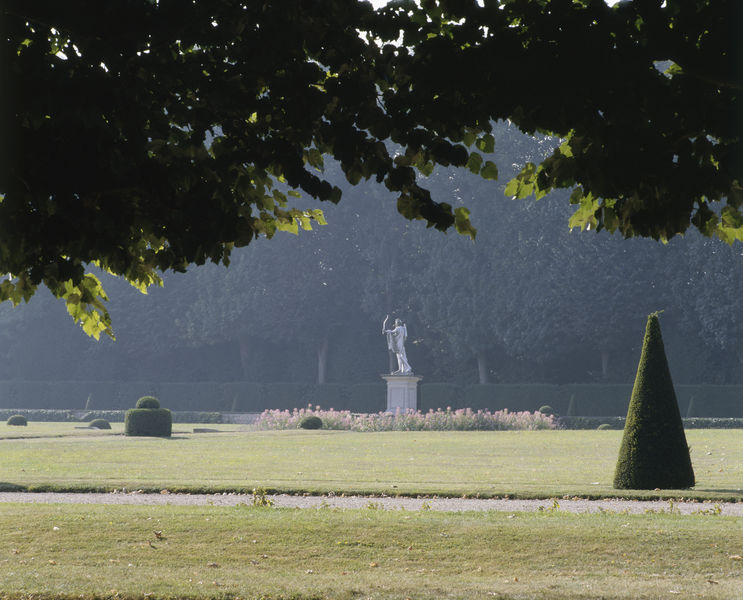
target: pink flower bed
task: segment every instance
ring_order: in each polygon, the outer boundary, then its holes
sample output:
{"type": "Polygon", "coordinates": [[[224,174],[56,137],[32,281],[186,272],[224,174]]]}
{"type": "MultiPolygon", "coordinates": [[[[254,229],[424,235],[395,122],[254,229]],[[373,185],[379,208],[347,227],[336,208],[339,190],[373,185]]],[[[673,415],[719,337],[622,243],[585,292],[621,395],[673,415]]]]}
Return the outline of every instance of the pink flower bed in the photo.
{"type": "Polygon", "coordinates": [[[284,410],[273,409],[264,411],[256,421],[255,428],[262,430],[275,430],[296,429],[303,418],[312,415],[322,419],[323,429],[359,431],[424,431],[529,430],[556,429],[557,423],[553,416],[535,412],[511,412],[507,410],[495,411],[463,409],[455,410],[431,410],[425,413],[418,411],[414,412],[354,414],[349,411],[322,410],[319,406],[304,409],[284,410]]]}

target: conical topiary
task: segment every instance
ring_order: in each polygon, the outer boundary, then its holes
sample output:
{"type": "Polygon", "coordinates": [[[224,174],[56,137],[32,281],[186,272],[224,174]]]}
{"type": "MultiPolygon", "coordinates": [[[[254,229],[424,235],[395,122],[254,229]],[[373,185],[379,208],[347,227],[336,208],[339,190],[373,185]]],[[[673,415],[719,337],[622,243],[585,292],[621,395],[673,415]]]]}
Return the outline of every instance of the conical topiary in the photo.
{"type": "Polygon", "coordinates": [[[680,413],[666,357],[657,312],[648,317],[643,346],[630,402],[614,478],[614,487],[618,489],[682,489],[694,486],[695,480],[680,413]]]}

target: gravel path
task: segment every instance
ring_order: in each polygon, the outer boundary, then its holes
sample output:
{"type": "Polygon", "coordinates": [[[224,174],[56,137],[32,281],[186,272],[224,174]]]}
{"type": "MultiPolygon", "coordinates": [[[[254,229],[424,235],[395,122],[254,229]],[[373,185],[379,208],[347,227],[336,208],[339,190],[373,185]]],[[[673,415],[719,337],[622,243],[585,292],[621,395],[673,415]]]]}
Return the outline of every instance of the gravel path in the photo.
{"type": "MultiPolygon", "coordinates": [[[[670,503],[666,501],[639,501],[615,499],[595,500],[570,499],[540,500],[374,497],[350,496],[313,496],[269,495],[274,507],[301,508],[344,508],[348,509],[373,507],[388,510],[429,510],[456,512],[465,511],[482,511],[529,512],[544,510],[557,510],[575,513],[594,513],[606,511],[621,513],[642,514],[650,511],[689,514],[704,512],[710,514],[719,510],[722,515],[743,516],[743,503],[712,503],[690,502],[670,503]]],[[[39,493],[5,492],[0,494],[0,502],[92,504],[165,505],[199,505],[232,506],[243,504],[252,505],[253,495],[231,494],[146,494],[134,492],[94,493],[39,493]]]]}

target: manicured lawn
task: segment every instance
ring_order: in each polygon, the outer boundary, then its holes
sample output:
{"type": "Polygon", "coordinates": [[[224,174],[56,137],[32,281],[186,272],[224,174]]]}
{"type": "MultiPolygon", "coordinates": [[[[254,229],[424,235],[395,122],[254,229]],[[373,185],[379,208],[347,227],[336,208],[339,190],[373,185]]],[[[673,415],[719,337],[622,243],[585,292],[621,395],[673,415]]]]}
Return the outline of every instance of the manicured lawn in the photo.
{"type": "MultiPolygon", "coordinates": [[[[536,513],[451,513],[321,509],[299,510],[252,507],[0,504],[0,598],[183,598],[525,598],[739,598],[743,584],[743,521],[713,514],[568,514],[559,510],[536,513]]],[[[597,431],[362,433],[316,431],[252,432],[238,426],[213,426],[221,433],[193,433],[193,425],[175,425],[173,439],[124,438],[119,424],[110,432],[76,430],[74,424],[31,424],[26,428],[8,428],[0,433],[0,485],[6,488],[95,489],[250,490],[254,487],[300,492],[355,492],[422,495],[603,496],[615,494],[610,485],[621,432],[597,431]]],[[[743,499],[743,430],[692,430],[687,432],[698,483],[694,491],[641,492],[643,496],[727,498],[743,499]]]]}
{"type": "Polygon", "coordinates": [[[300,510],[245,507],[100,506],[0,504],[0,597],[128,598],[221,597],[260,598],[400,598],[423,599],[456,598],[739,598],[743,586],[743,524],[733,517],[707,516],[538,513],[449,513],[320,509],[300,510]]]}
{"type": "Polygon", "coordinates": [[[114,425],[113,433],[76,430],[73,424],[31,424],[26,428],[5,427],[1,436],[24,434],[28,439],[0,439],[0,486],[61,490],[160,489],[200,491],[250,490],[257,487],[289,492],[345,492],[426,495],[510,495],[514,497],[611,496],[667,496],[715,499],[743,499],[743,430],[687,430],[697,482],[694,491],[616,492],[611,485],[621,431],[414,432],[362,433],[325,431],[252,432],[238,426],[219,425],[220,433],[195,434],[192,425],[175,425],[173,439],[129,438],[120,435],[121,425],[114,425]]]}

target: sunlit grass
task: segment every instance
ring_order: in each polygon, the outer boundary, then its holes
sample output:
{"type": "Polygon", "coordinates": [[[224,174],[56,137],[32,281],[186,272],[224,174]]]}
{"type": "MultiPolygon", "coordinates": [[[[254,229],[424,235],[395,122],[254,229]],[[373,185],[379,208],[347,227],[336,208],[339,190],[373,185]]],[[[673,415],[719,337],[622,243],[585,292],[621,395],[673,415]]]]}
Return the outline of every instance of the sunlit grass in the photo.
{"type": "Polygon", "coordinates": [[[327,509],[300,510],[244,507],[100,506],[0,504],[0,596],[13,598],[40,595],[75,597],[194,597],[399,598],[664,598],[668,597],[739,598],[743,583],[743,526],[738,518],[711,516],[535,513],[442,513],[369,510],[342,511],[327,509]]]}
{"type": "MultiPolygon", "coordinates": [[[[361,433],[322,431],[247,431],[238,426],[215,425],[222,433],[193,434],[193,425],[175,425],[172,439],[124,437],[116,428],[112,433],[75,430],[73,424],[29,424],[28,434],[38,428],[36,438],[0,440],[0,485],[62,490],[161,489],[197,491],[251,491],[255,486],[285,492],[430,495],[539,497],[637,495],[627,491],[617,492],[611,486],[621,431],[414,432],[361,433]],[[43,438],[41,425],[49,426],[43,438]]],[[[743,430],[688,430],[687,434],[698,485],[693,491],[642,492],[642,496],[668,496],[719,499],[743,499],[743,430]]]]}

